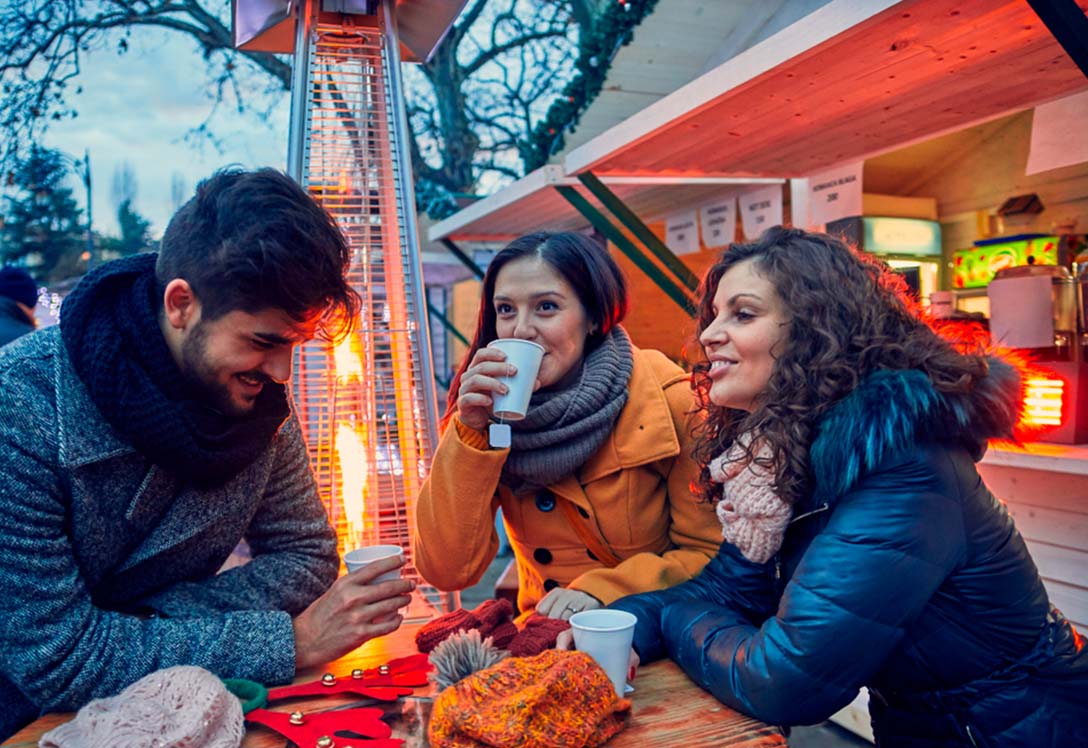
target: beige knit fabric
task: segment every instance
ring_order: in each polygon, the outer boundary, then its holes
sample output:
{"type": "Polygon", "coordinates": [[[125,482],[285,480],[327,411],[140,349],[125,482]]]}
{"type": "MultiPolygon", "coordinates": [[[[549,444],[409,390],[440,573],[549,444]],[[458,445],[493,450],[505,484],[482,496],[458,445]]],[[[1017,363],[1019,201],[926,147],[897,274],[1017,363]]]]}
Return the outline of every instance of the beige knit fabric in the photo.
{"type": "MultiPolygon", "coordinates": [[[[756,563],[764,563],[772,558],[781,547],[783,536],[791,518],[792,508],[775,493],[774,486],[775,475],[773,470],[745,459],[745,439],[742,435],[727,452],[712,460],[708,467],[713,481],[723,484],[723,499],[716,504],[716,512],[723,529],[723,538],[738,548],[745,557],[756,563]]],[[[773,455],[769,447],[763,443],[754,450],[754,457],[770,459],[773,455]]]]}
{"type": "Polygon", "coordinates": [[[178,666],[154,672],[134,683],[116,696],[91,701],[81,709],[73,720],[44,734],[38,748],[207,748],[238,748],[244,735],[242,710],[238,698],[228,692],[218,677],[198,667],[178,666]]]}

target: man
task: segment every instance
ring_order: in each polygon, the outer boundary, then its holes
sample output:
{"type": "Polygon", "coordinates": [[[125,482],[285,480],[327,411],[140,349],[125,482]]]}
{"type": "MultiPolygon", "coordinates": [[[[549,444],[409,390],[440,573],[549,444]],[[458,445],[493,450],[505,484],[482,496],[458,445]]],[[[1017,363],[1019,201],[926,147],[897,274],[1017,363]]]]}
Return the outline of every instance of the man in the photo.
{"type": "Polygon", "coordinates": [[[0,347],[35,329],[34,307],[37,303],[37,287],[32,277],[23,269],[5,265],[0,271],[0,347]]]}
{"type": "Polygon", "coordinates": [[[392,558],[338,579],[335,538],[318,497],[297,419],[291,414],[284,384],[290,376],[293,347],[315,334],[341,334],[356,316],[360,300],[343,279],[351,252],[332,219],[289,177],[267,170],[217,172],[169,222],[159,255],[143,254],[102,265],[84,279],[63,304],[59,326],[33,333],[0,351],[0,696],[0,738],[43,712],[78,709],[91,698],[112,694],[150,672],[178,664],[200,665],[223,677],[245,677],[269,684],[290,681],[297,668],[323,663],[398,627],[412,582],[366,583],[400,564],[392,558]],[[253,552],[250,563],[216,574],[243,537],[253,552]]]}

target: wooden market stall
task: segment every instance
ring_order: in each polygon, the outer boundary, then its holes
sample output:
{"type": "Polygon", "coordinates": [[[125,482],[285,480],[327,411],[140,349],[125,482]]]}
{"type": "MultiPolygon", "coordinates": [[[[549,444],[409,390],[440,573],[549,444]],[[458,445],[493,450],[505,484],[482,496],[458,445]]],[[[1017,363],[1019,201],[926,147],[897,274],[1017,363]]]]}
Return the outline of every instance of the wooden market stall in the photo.
{"type": "MultiPolygon", "coordinates": [[[[888,154],[924,151],[924,144],[968,130],[972,135],[957,140],[958,158],[979,149],[1005,117],[1023,127],[1024,113],[1041,104],[1088,91],[1088,79],[1024,0],[834,0],[768,39],[739,54],[568,153],[562,163],[542,170],[435,226],[430,236],[476,239],[540,228],[573,230],[589,223],[550,187],[592,177],[613,183],[615,193],[649,224],[671,211],[695,207],[722,193],[723,185],[667,189],[661,182],[693,180],[789,179],[785,219],[804,224],[807,176],[850,162],[895,161],[888,154]]],[[[1038,444],[1019,449],[992,447],[980,467],[985,480],[1008,505],[1030,547],[1054,602],[1084,631],[1088,626],[1088,446],[1038,444]]],[[[1056,171],[1065,208],[1088,225],[1088,166],[1056,171]]],[[[956,239],[969,241],[968,201],[962,195],[937,195],[938,205],[957,204],[956,239]]],[[[870,738],[863,697],[837,719],[870,738]]],[[[970,178],[942,179],[940,160],[928,165],[929,182],[964,185],[970,178]]],[[[715,252],[683,258],[693,269],[712,260],[715,252]]],[[[1011,152],[997,143],[987,153],[999,160],[1011,152]]],[[[1020,165],[1003,164],[998,172],[1023,174],[1020,165]]],[[[676,337],[674,319],[658,325],[676,337]]],[[[1088,0],[1076,0],[1076,8],[1088,9],[1088,0]]]]}
{"type": "MultiPolygon", "coordinates": [[[[682,175],[741,175],[802,177],[845,162],[863,160],[1031,108],[1035,105],[1088,89],[1088,81],[1026,2],[914,0],[906,2],[832,2],[769,40],[741,54],[568,154],[564,164],[567,174],[682,175]]],[[[980,467],[984,478],[1009,507],[1027,541],[1054,602],[1083,630],[1088,624],[1088,446],[1032,444],[1024,450],[992,448],[980,467]]],[[[859,708],[864,696],[837,719],[862,734],[868,734],[868,717],[859,708]]],[[[1087,198],[1088,180],[1081,180],[1081,198],[1087,198]]]]}

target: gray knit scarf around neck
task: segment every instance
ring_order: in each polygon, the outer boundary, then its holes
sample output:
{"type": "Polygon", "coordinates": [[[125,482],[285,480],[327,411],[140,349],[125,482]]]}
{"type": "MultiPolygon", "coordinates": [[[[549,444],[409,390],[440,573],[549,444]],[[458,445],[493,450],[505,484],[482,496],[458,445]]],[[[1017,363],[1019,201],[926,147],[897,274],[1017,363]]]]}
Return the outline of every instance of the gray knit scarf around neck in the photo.
{"type": "Polygon", "coordinates": [[[516,493],[532,490],[550,485],[578,470],[605,441],[628,398],[628,387],[633,365],[632,345],[625,331],[618,326],[584,359],[577,381],[562,390],[537,392],[533,395],[525,419],[511,423],[511,450],[503,468],[501,482],[516,493]]]}

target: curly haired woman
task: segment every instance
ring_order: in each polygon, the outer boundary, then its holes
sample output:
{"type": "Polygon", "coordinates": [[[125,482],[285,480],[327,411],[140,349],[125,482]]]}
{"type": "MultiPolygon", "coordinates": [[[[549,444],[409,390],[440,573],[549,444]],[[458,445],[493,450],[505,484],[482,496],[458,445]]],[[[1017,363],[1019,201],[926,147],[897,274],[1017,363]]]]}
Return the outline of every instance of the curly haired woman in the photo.
{"type": "Polygon", "coordinates": [[[701,492],[716,504],[726,543],[700,576],[675,588],[623,598],[612,606],[638,615],[634,649],[643,662],[669,655],[697,682],[727,704],[767,722],[788,725],[822,721],[850,702],[860,687],[867,685],[878,746],[979,746],[1024,747],[1088,745],[1088,652],[1083,639],[1050,603],[1033,562],[1008,513],[984,486],[975,468],[989,438],[1010,437],[1018,415],[1021,388],[1017,371],[1003,360],[958,352],[914,314],[897,278],[828,236],[777,227],[756,242],[732,246],[707,275],[699,319],[700,337],[707,359],[696,376],[697,393],[708,417],[696,448],[703,461],[701,492]]]}

